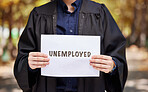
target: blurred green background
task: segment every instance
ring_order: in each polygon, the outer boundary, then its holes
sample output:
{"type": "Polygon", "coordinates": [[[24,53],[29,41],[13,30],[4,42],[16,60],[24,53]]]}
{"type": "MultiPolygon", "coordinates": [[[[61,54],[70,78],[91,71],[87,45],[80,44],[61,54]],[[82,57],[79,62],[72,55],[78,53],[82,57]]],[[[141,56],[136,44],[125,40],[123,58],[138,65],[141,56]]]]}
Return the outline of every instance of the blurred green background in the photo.
{"type": "MultiPolygon", "coordinates": [[[[106,4],[112,15],[117,23],[123,34],[126,37],[127,41],[127,50],[126,48],[127,54],[127,58],[129,70],[129,74],[127,83],[126,84],[125,92],[148,92],[148,0],[92,0],[97,2],[106,4]]],[[[0,0],[0,92],[21,92],[17,85],[15,80],[13,76],[13,66],[17,53],[17,44],[20,36],[27,22],[29,15],[31,11],[34,7],[39,6],[46,3],[50,1],[51,0],[0,0]]]]}

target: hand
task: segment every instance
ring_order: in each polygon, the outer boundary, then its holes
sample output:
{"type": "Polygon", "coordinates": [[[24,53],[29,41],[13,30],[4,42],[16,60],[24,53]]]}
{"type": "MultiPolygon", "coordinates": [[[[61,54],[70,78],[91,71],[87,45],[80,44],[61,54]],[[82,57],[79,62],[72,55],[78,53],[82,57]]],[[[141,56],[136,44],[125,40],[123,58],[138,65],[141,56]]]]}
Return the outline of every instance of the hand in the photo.
{"type": "Polygon", "coordinates": [[[93,55],[91,59],[90,60],[90,65],[95,69],[103,72],[108,73],[114,68],[115,64],[115,62],[113,61],[111,56],[101,55],[93,55]]]}
{"type": "Polygon", "coordinates": [[[42,68],[46,66],[47,65],[49,65],[49,59],[47,55],[39,52],[30,52],[28,58],[28,62],[29,66],[31,69],[42,68]]]}

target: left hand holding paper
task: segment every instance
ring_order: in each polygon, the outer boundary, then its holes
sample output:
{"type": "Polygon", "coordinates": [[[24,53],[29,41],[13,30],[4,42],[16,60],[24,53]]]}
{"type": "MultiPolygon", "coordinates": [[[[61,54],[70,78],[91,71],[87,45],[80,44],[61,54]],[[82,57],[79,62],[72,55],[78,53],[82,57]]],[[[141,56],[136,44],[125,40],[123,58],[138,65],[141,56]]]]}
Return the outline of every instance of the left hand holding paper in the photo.
{"type": "Polygon", "coordinates": [[[93,55],[91,59],[90,60],[90,65],[95,69],[103,72],[108,73],[112,70],[115,65],[115,62],[113,61],[111,56],[103,55],[93,55]]]}

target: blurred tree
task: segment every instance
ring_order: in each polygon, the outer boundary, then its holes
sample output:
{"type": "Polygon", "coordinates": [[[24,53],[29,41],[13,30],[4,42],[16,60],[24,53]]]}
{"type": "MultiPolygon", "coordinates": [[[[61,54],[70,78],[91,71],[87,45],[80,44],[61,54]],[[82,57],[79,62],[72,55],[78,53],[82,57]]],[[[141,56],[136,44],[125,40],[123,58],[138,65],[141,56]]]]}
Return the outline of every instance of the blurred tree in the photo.
{"type": "Polygon", "coordinates": [[[128,47],[129,46],[133,44],[135,44],[140,47],[144,47],[147,46],[148,48],[148,25],[147,27],[148,23],[148,16],[145,15],[148,15],[148,0],[92,0],[100,3],[105,3],[107,7],[108,7],[112,14],[115,20],[119,26],[119,27],[122,31],[124,35],[127,39],[128,43],[128,47]],[[147,41],[147,45],[146,43],[147,41]]]}
{"type": "Polygon", "coordinates": [[[148,15],[148,11],[147,7],[148,5],[148,1],[147,0],[143,0],[143,2],[141,4],[141,19],[140,23],[141,27],[140,26],[141,31],[140,38],[140,46],[144,47],[145,45],[146,47],[146,39],[148,36],[148,35],[145,35],[148,33],[147,30],[147,24],[148,26],[147,22],[146,15],[148,15]]]}
{"type": "Polygon", "coordinates": [[[130,1],[126,0],[127,8],[128,9],[125,9],[123,8],[124,11],[132,13],[131,14],[130,16],[126,16],[129,18],[125,19],[127,17],[123,16],[120,16],[126,20],[123,20],[125,24],[128,21],[131,29],[131,33],[128,37],[128,41],[129,45],[135,44],[140,47],[145,47],[146,45],[146,40],[148,36],[147,31],[148,30],[147,26],[148,18],[146,16],[148,13],[147,5],[148,1],[146,0],[134,0],[130,1]],[[131,20],[129,21],[127,20],[131,20]]]}
{"type": "MultiPolygon", "coordinates": [[[[35,6],[38,6],[43,4],[49,2],[49,0],[0,0],[0,16],[1,20],[0,18],[1,23],[0,24],[2,27],[2,31],[3,33],[4,26],[9,28],[10,33],[9,37],[9,41],[7,47],[8,45],[8,51],[9,49],[10,53],[14,53],[12,52],[16,49],[16,45],[17,44],[13,45],[12,40],[12,28],[18,28],[19,31],[24,25],[25,25],[27,21],[26,19],[27,19],[30,12],[35,6]]],[[[11,54],[12,56],[14,55],[12,54],[11,54]]]]}
{"type": "MultiPolygon", "coordinates": [[[[12,1],[8,0],[1,0],[0,3],[0,8],[2,9],[0,9],[2,12],[2,18],[1,16],[2,24],[2,32],[3,32],[5,20],[6,22],[7,20],[8,26],[10,33],[11,34],[12,27],[13,23],[13,20],[12,15],[13,17],[12,12],[13,14],[12,9],[13,4],[16,4],[20,1],[18,0],[10,0],[12,1]]],[[[8,48],[10,51],[10,53],[13,47],[12,42],[11,35],[9,35],[9,42],[8,47],[10,48],[8,48]]]]}
{"type": "MultiPolygon", "coordinates": [[[[20,1],[18,0],[10,0],[12,1],[8,0],[1,0],[0,3],[0,7],[2,11],[2,27],[4,24],[5,19],[4,21],[5,17],[4,19],[5,16],[8,21],[9,29],[11,34],[12,25],[13,24],[12,15],[12,8],[13,4],[16,4],[20,1]],[[6,11],[6,12],[5,13],[5,11],[6,11]]],[[[10,35],[9,39],[11,43],[11,35],[10,35]]]]}

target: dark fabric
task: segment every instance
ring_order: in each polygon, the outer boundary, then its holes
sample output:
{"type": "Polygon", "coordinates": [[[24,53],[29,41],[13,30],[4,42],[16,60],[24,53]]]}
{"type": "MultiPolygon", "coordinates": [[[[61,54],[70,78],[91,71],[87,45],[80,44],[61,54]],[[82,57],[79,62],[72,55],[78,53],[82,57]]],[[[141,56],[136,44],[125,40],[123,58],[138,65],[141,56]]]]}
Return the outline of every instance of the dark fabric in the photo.
{"type": "Polygon", "coordinates": [[[76,91],[67,91],[60,89],[59,91],[59,89],[55,92],[78,92],[76,91]]]}
{"type": "Polygon", "coordinates": [[[67,91],[71,91],[76,92],[77,91],[77,87],[78,83],[77,78],[57,78],[57,83],[56,88],[59,92],[61,90],[67,91]]]}
{"type": "MultiPolygon", "coordinates": [[[[77,0],[73,3],[71,4],[74,8],[74,12],[72,12],[72,13],[68,11],[68,7],[67,6],[62,0],[58,0],[57,9],[57,23],[56,34],[61,35],[77,35],[78,33],[78,29],[77,31],[78,26],[78,22],[79,12],[81,4],[81,0],[77,0]]],[[[77,85],[78,83],[77,78],[57,78],[57,87],[56,85],[57,92],[64,92],[68,91],[75,92],[77,91],[77,85]]]]}
{"type": "MultiPolygon", "coordinates": [[[[83,1],[79,14],[79,16],[78,35],[82,35],[101,36],[101,54],[105,55],[109,55],[113,57],[116,61],[117,65],[117,69],[116,74],[113,75],[107,74],[100,72],[100,77],[94,78],[78,78],[78,92],[104,92],[105,88],[108,92],[123,92],[123,90],[127,77],[127,65],[125,55],[125,47],[126,41],[122,34],[121,33],[116,23],[109,12],[105,5],[99,4],[92,1],[84,0],[83,1]]],[[[34,8],[31,13],[27,24],[20,38],[18,46],[18,54],[14,67],[14,74],[17,81],[19,85],[24,92],[56,92],[56,78],[52,77],[47,77],[41,76],[40,69],[39,70],[39,71],[32,74],[28,69],[28,53],[34,51],[38,52],[39,50],[40,52],[40,40],[41,34],[56,34],[57,14],[56,8],[57,2],[55,1],[46,4],[42,6],[34,8]]]]}

